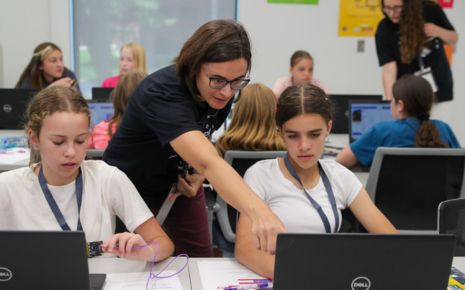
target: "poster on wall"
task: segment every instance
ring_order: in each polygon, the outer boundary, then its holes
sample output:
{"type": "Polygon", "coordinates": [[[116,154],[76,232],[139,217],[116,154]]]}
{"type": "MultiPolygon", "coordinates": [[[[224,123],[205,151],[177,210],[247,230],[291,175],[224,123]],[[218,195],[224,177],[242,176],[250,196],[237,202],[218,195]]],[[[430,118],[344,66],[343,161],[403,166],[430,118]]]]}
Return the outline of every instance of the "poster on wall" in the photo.
{"type": "Polygon", "coordinates": [[[384,16],[381,11],[380,4],[381,1],[377,0],[340,0],[339,24],[338,29],[338,35],[341,36],[369,37],[374,36],[378,23],[384,16]]]}
{"type": "Polygon", "coordinates": [[[318,4],[319,0],[267,0],[268,3],[275,4],[312,4],[314,5],[318,4]]]}
{"type": "Polygon", "coordinates": [[[454,0],[438,0],[438,2],[441,6],[443,8],[453,8],[453,6],[454,0]]]}

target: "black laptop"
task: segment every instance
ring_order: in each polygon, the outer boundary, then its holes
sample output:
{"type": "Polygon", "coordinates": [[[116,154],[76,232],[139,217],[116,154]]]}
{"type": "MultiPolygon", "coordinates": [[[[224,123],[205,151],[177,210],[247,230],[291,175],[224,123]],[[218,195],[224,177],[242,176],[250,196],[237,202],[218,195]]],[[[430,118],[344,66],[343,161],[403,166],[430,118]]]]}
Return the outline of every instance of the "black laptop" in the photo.
{"type": "Polygon", "coordinates": [[[25,111],[30,100],[34,96],[36,92],[35,90],[23,89],[10,89],[0,88],[0,129],[23,129],[24,125],[24,121],[25,111]]]}
{"type": "Polygon", "coordinates": [[[348,134],[349,118],[349,101],[352,100],[382,100],[382,95],[361,95],[353,94],[355,95],[337,94],[328,95],[332,104],[333,114],[333,124],[331,133],[344,134],[348,134]]]}
{"type": "Polygon", "coordinates": [[[381,101],[359,100],[350,100],[349,103],[349,142],[351,143],[359,138],[367,131],[376,124],[380,122],[386,121],[390,121],[394,120],[391,112],[390,105],[390,101],[381,101]]]}
{"type": "Polygon", "coordinates": [[[89,276],[86,245],[84,233],[75,231],[0,231],[0,289],[20,290],[27,289],[41,289],[96,290],[101,289],[105,280],[105,274],[98,274],[89,276]],[[92,284],[90,280],[95,280],[92,284]]]}
{"type": "Polygon", "coordinates": [[[273,290],[302,289],[325,289],[380,290],[427,289],[436,290],[447,289],[448,280],[451,269],[455,237],[451,235],[382,235],[359,234],[278,234],[273,290]]]}
{"type": "Polygon", "coordinates": [[[101,87],[92,87],[92,99],[93,101],[108,102],[110,101],[110,97],[111,93],[113,90],[113,88],[101,87]]]}

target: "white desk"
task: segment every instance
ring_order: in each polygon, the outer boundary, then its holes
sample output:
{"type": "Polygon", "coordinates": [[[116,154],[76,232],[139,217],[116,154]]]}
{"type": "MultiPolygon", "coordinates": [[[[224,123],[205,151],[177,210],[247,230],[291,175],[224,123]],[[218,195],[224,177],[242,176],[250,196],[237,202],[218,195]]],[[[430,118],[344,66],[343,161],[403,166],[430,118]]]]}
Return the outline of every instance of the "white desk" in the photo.
{"type": "MultiPolygon", "coordinates": [[[[203,290],[201,280],[201,274],[197,265],[199,261],[230,261],[236,263],[239,268],[244,267],[236,262],[234,258],[191,258],[189,261],[189,268],[191,284],[192,290],[203,290]]],[[[453,261],[453,266],[465,273],[465,257],[455,257],[453,261]]]]}
{"type": "MultiPolygon", "coordinates": [[[[104,257],[99,257],[88,259],[89,271],[91,273],[103,273],[110,274],[123,273],[146,272],[148,277],[150,269],[151,263],[147,263],[142,261],[134,261],[120,258],[103,256],[104,257]]],[[[155,264],[152,269],[153,273],[157,273],[166,266],[166,270],[172,270],[177,271],[181,270],[186,262],[186,258],[181,257],[176,259],[173,262],[174,256],[164,261],[155,264]]],[[[189,266],[187,265],[184,270],[177,274],[178,277],[184,290],[188,290],[191,289],[189,266]]],[[[111,290],[108,284],[111,284],[111,276],[107,276],[106,283],[103,288],[103,290],[111,290]]]]}
{"type": "MultiPolygon", "coordinates": [[[[343,148],[349,145],[349,138],[348,134],[330,134],[327,139],[325,146],[328,146],[338,148],[343,148]]],[[[364,169],[360,167],[354,167],[356,168],[351,168],[351,169],[359,179],[364,186],[365,186],[368,178],[369,173],[367,169],[364,169]]]]}
{"type": "MultiPolygon", "coordinates": [[[[21,167],[28,166],[29,160],[29,149],[26,149],[27,153],[22,156],[18,156],[18,158],[14,157],[15,161],[11,161],[11,156],[3,156],[9,158],[2,158],[1,154],[0,156],[0,172],[15,169],[21,167]]],[[[0,130],[0,137],[21,137],[25,136],[25,132],[22,130],[0,130]]]]}
{"type": "Polygon", "coordinates": [[[464,273],[465,273],[465,257],[454,257],[453,262],[453,266],[455,267],[464,273]]]}

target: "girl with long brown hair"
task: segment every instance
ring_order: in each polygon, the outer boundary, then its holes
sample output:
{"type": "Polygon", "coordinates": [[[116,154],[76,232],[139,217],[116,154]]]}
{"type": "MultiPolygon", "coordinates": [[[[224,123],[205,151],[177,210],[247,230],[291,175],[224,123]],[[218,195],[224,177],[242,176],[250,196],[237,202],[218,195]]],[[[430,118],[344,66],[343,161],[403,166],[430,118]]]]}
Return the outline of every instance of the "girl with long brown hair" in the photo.
{"type": "Polygon", "coordinates": [[[392,87],[396,79],[405,74],[413,74],[422,75],[429,79],[436,93],[438,102],[452,100],[453,96],[453,86],[452,73],[444,49],[444,44],[453,45],[458,41],[458,35],[442,9],[436,2],[427,0],[382,0],[381,5],[385,18],[379,22],[376,34],[376,46],[379,63],[382,68],[382,75],[385,97],[388,101],[392,99],[392,87]]]}

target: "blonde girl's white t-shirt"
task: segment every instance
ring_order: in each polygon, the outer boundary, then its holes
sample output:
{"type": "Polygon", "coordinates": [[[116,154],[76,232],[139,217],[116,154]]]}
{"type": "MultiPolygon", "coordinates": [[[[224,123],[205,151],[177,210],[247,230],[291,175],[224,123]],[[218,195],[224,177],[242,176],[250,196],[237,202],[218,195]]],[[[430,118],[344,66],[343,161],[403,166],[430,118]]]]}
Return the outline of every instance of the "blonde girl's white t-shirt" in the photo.
{"type": "MultiPolygon", "coordinates": [[[[297,233],[325,233],[324,225],[318,213],[306,196],[302,189],[298,188],[289,180],[284,175],[279,167],[278,159],[271,159],[258,162],[248,169],[244,177],[246,182],[280,219],[288,232],[297,233]]],[[[341,222],[341,210],[350,206],[362,188],[362,184],[354,174],[345,167],[333,160],[320,160],[323,169],[328,177],[334,193],[338,210],[339,219],[341,222]]],[[[315,187],[306,189],[310,196],[321,206],[329,221],[332,232],[338,232],[335,229],[335,217],[324,185],[320,176],[320,179],[315,187]]]]}
{"type": "MultiPolygon", "coordinates": [[[[83,161],[81,168],[83,183],[83,193],[80,214],[80,219],[87,241],[93,241],[106,240],[114,234],[116,215],[120,218],[129,231],[133,232],[137,227],[153,216],[151,212],[128,177],[120,170],[101,161],[93,160],[83,161]]],[[[37,175],[29,167],[25,167],[0,174],[0,230],[62,230],[47,202],[40,186],[37,175]]],[[[62,186],[48,186],[69,226],[74,231],[77,227],[77,204],[75,192],[75,182],[62,186]]]]}

